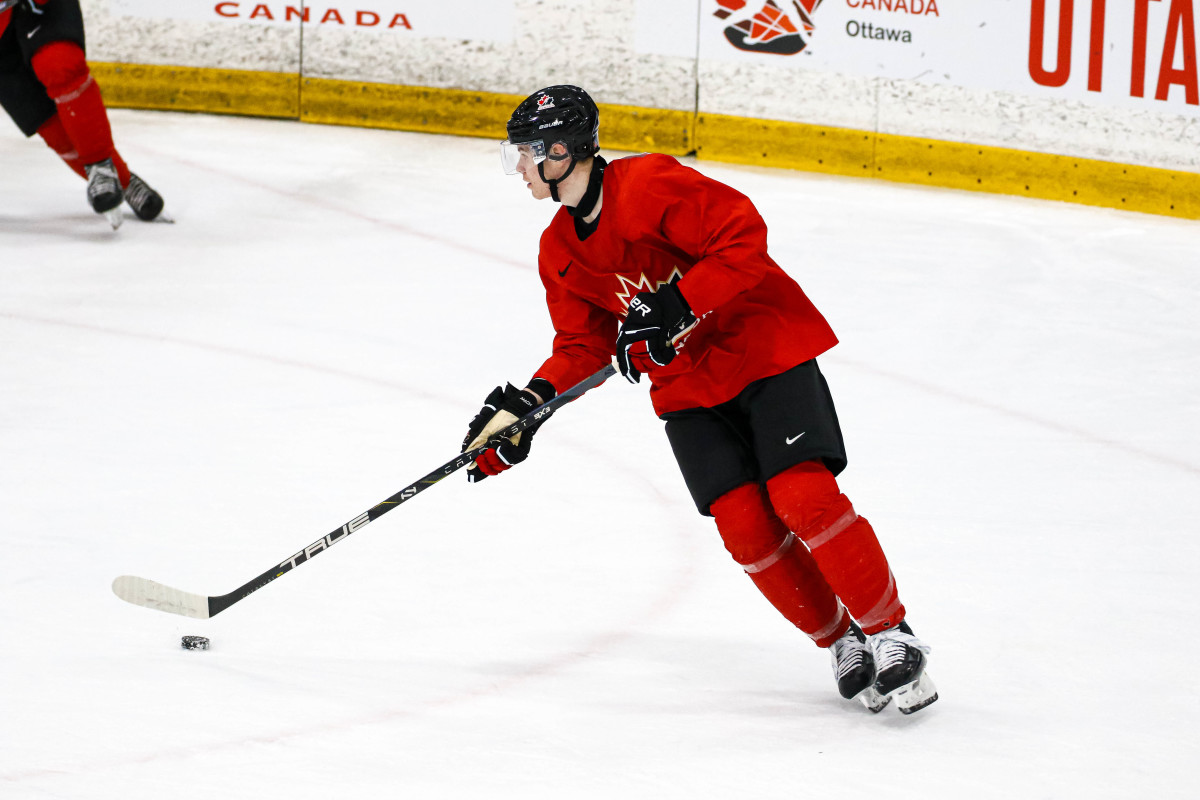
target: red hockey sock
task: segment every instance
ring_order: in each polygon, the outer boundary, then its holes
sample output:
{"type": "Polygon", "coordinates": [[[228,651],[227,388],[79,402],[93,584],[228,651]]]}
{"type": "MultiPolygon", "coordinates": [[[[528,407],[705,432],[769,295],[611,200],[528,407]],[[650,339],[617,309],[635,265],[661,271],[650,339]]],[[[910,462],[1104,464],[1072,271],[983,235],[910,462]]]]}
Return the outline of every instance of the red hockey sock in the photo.
{"type": "Polygon", "coordinates": [[[905,610],[900,601],[895,581],[883,551],[869,522],[856,514],[848,499],[840,491],[834,477],[821,462],[811,461],[795,466],[771,479],[767,484],[772,504],[789,529],[804,541],[828,583],[865,632],[872,634],[899,624],[904,618],[905,610]]]}
{"type": "Polygon", "coordinates": [[[50,148],[54,150],[70,168],[83,178],[87,177],[82,162],[59,117],[56,113],[38,129],[38,133],[50,148]]]}
{"type": "Polygon", "coordinates": [[[849,628],[849,619],[806,548],[785,526],[771,508],[765,490],[759,484],[746,484],[718,498],[710,507],[727,550],[744,569],[760,591],[784,617],[807,634],[818,646],[828,647],[849,628]]]}
{"type": "MultiPolygon", "coordinates": [[[[44,46],[33,56],[31,63],[35,73],[57,106],[59,119],[82,164],[88,165],[114,157],[115,153],[109,122],[99,88],[90,73],[81,48],[73,42],[57,41],[44,46]]],[[[128,182],[128,169],[121,177],[123,186],[128,182]]]]}
{"type": "Polygon", "coordinates": [[[126,162],[124,162],[119,153],[114,149],[111,156],[115,166],[122,189],[127,189],[130,181],[131,174],[126,162]]]}

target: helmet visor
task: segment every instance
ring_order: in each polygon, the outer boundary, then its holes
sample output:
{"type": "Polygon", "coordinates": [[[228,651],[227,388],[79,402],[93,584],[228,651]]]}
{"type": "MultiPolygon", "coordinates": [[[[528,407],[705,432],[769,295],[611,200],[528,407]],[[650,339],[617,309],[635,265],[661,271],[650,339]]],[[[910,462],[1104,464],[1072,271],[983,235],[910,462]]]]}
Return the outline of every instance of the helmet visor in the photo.
{"type": "Polygon", "coordinates": [[[516,174],[522,162],[531,167],[544,161],[546,157],[546,148],[543,141],[519,142],[515,143],[505,139],[501,144],[501,161],[505,174],[516,174]]]}

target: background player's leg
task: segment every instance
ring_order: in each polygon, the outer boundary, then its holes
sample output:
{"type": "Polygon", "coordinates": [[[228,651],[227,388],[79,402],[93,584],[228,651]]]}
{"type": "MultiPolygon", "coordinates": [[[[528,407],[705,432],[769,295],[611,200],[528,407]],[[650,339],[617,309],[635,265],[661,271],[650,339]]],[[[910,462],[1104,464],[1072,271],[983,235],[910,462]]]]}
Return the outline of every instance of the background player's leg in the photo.
{"type": "Polygon", "coordinates": [[[45,45],[31,58],[31,66],[58,108],[58,116],[82,163],[88,165],[112,158],[116,167],[120,160],[118,175],[123,186],[129,181],[129,170],[115,153],[110,125],[100,91],[87,66],[82,48],[73,42],[57,41],[45,45]]]}
{"type": "Polygon", "coordinates": [[[83,179],[87,178],[83,163],[80,158],[58,115],[56,114],[39,128],[37,132],[51,149],[55,151],[66,164],[83,179]]]}
{"type": "Polygon", "coordinates": [[[43,46],[32,58],[32,67],[58,109],[57,127],[52,119],[46,132],[38,131],[73,169],[77,167],[64,153],[74,152],[78,163],[89,180],[89,199],[97,212],[110,211],[119,205],[123,196],[141,220],[151,220],[159,216],[164,206],[161,196],[130,170],[114,146],[106,110],[98,87],[88,69],[82,49],[74,42],[58,41],[43,46]],[[64,152],[59,127],[72,146],[64,152]],[[111,171],[119,188],[107,179],[111,171]]]}
{"type": "MultiPolygon", "coordinates": [[[[78,44],[68,41],[54,41],[40,48],[31,59],[31,66],[57,108],[60,121],[75,149],[88,177],[88,198],[95,212],[117,214],[116,210],[124,198],[121,186],[129,182],[129,172],[122,161],[123,175],[118,168],[108,118],[99,90],[87,66],[82,49],[78,44]]],[[[119,215],[111,220],[114,227],[119,224],[119,215]]]]}

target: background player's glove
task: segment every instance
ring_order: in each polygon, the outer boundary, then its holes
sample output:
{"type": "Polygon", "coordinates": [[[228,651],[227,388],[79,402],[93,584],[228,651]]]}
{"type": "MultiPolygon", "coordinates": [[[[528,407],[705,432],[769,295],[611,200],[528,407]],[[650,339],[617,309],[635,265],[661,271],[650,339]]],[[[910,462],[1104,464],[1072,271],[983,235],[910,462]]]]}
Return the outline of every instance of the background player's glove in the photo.
{"type": "Polygon", "coordinates": [[[0,14],[18,5],[25,5],[33,12],[40,15],[42,12],[40,7],[46,4],[50,0],[0,0],[0,14]]]}
{"type": "Polygon", "coordinates": [[[507,427],[557,394],[554,388],[546,379],[534,378],[526,389],[520,390],[511,384],[495,388],[488,396],[483,407],[470,424],[460,452],[473,449],[487,443],[496,445],[491,449],[485,451],[467,471],[468,481],[475,482],[508,469],[528,458],[532,437],[544,420],[511,439],[495,436],[497,432],[507,427]]]}
{"type": "Polygon", "coordinates": [[[676,354],[676,343],[696,325],[697,319],[676,284],[668,284],[657,291],[639,293],[630,302],[626,319],[620,329],[616,342],[616,354],[620,371],[631,383],[638,383],[642,372],[653,366],[665,366],[673,360],[676,354]]]}

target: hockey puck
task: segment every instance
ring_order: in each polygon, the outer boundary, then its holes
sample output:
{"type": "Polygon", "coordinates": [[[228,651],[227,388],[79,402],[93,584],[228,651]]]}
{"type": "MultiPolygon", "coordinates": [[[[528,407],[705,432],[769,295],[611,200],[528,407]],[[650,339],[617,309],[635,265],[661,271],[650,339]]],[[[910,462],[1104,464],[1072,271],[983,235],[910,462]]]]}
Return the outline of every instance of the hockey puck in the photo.
{"type": "Polygon", "coordinates": [[[181,638],[181,648],[189,650],[205,650],[209,649],[210,642],[208,638],[201,636],[194,636],[188,635],[181,638]]]}

